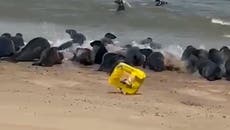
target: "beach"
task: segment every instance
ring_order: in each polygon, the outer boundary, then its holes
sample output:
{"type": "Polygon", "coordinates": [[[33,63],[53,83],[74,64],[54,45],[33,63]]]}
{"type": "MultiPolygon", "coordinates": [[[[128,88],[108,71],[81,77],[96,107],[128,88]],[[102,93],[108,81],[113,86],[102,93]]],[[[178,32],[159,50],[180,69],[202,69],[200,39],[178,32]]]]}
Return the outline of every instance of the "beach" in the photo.
{"type": "MultiPolygon", "coordinates": [[[[147,75],[146,79],[136,95],[124,95],[109,85],[108,81],[109,75],[103,72],[97,71],[98,65],[84,66],[65,59],[71,59],[74,54],[64,51],[64,60],[63,64],[46,67],[31,66],[32,62],[26,62],[12,63],[0,60],[0,130],[116,130],[230,130],[230,92],[229,81],[224,79],[212,82],[208,81],[197,74],[190,74],[183,72],[168,71],[156,72],[146,69],[141,68],[147,75]]],[[[168,4],[161,7],[156,7],[154,1],[146,0],[126,0],[130,5],[125,4],[126,11],[116,12],[117,7],[113,0],[16,0],[0,0],[0,34],[9,33],[14,36],[18,33],[22,34],[24,39],[25,45],[35,38],[40,37],[47,39],[51,47],[56,47],[73,39],[66,33],[66,29],[72,29],[86,36],[86,40],[82,47],[91,48],[90,44],[92,41],[102,39],[106,33],[113,33],[117,37],[114,41],[117,48],[121,49],[122,46],[138,43],[149,37],[153,39],[153,43],[156,43],[162,46],[162,51],[167,52],[175,57],[169,58],[169,62],[178,62],[174,58],[181,59],[183,52],[188,45],[191,45],[198,49],[203,49],[208,50],[212,48],[220,49],[224,46],[230,47],[230,0],[166,0],[168,4]]],[[[117,50],[113,47],[113,51],[117,50]]]]}
{"type": "Polygon", "coordinates": [[[147,73],[147,78],[136,95],[124,95],[119,92],[108,84],[108,74],[96,71],[97,66],[86,67],[66,61],[62,65],[58,65],[46,68],[31,66],[31,63],[10,63],[1,61],[0,66],[0,130],[74,130],[78,129],[87,130],[95,129],[110,130],[194,130],[202,130],[206,129],[213,130],[230,130],[230,89],[228,81],[223,80],[212,82],[207,81],[201,77],[183,73],[166,71],[159,73],[148,70],[143,70],[147,73]]]}

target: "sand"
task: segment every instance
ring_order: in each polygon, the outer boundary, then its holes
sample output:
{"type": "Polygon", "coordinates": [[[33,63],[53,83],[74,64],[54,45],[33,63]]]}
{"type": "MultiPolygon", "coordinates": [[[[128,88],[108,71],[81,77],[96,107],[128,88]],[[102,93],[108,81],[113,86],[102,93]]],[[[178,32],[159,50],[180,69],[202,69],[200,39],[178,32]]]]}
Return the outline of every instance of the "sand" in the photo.
{"type": "Polygon", "coordinates": [[[200,77],[178,72],[167,72],[157,73],[145,70],[148,75],[146,80],[137,95],[123,95],[117,91],[107,83],[108,75],[102,72],[96,72],[97,66],[89,67],[85,67],[78,65],[74,65],[69,62],[49,68],[36,67],[30,65],[31,63],[16,63],[0,62],[0,130],[93,130],[91,129],[100,130],[207,130],[230,130],[230,89],[229,82],[224,80],[209,82],[200,77]]]}

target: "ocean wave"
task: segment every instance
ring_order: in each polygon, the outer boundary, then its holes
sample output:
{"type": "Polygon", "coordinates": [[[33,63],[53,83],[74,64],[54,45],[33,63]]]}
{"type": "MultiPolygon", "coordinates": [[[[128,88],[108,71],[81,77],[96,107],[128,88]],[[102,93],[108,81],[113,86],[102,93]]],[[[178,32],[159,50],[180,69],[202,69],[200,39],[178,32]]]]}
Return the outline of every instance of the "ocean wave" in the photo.
{"type": "Polygon", "coordinates": [[[211,22],[215,24],[225,25],[230,26],[230,22],[228,21],[223,20],[221,19],[217,19],[213,18],[212,20],[211,18],[211,22]]]}
{"type": "Polygon", "coordinates": [[[223,35],[223,37],[228,38],[230,38],[230,35],[223,35]]]}
{"type": "Polygon", "coordinates": [[[171,54],[175,56],[180,59],[182,56],[184,49],[183,50],[182,46],[178,45],[174,44],[176,45],[171,45],[167,46],[162,49],[162,52],[166,52],[171,54]]]}

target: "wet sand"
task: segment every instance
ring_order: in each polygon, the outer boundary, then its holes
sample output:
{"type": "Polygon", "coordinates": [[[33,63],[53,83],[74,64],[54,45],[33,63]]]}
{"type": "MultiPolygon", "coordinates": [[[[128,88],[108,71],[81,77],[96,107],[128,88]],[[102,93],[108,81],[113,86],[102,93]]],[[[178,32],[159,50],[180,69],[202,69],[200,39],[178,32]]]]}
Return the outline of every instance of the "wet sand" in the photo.
{"type": "Polygon", "coordinates": [[[78,65],[74,65],[69,62],[49,68],[36,67],[29,65],[32,63],[19,63],[15,64],[6,62],[0,62],[0,129],[3,130],[86,130],[98,129],[103,130],[193,130],[230,130],[230,82],[223,80],[212,82],[207,81],[199,77],[183,73],[173,72],[167,72],[157,73],[146,70],[148,77],[139,91],[137,95],[123,95],[117,91],[107,83],[108,75],[102,72],[95,71],[98,66],[89,67],[85,67],[78,65]]]}

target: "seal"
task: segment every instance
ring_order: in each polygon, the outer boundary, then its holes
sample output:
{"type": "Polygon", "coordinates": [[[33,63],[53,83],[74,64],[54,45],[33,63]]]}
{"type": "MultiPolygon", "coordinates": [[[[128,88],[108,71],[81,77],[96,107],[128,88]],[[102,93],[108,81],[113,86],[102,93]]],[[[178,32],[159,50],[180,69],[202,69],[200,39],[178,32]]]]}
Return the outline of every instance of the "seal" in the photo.
{"type": "Polygon", "coordinates": [[[129,65],[138,66],[142,66],[144,64],[146,57],[141,53],[139,48],[137,47],[131,47],[129,48],[128,48],[125,55],[126,59],[126,61],[129,65]]]}
{"type": "Polygon", "coordinates": [[[184,61],[188,60],[190,56],[190,55],[194,53],[194,51],[198,50],[197,49],[191,45],[187,46],[182,55],[182,56],[181,60],[184,61]]]}
{"type": "Polygon", "coordinates": [[[71,39],[72,39],[72,43],[79,43],[77,44],[82,45],[86,39],[85,35],[81,34],[83,33],[78,33],[76,30],[72,29],[67,29],[66,32],[67,33],[69,34],[71,39]]]}
{"type": "Polygon", "coordinates": [[[228,47],[224,46],[220,49],[220,53],[222,58],[224,62],[225,63],[229,58],[230,60],[230,49],[228,47]]]}
{"type": "Polygon", "coordinates": [[[11,39],[12,37],[10,33],[4,33],[0,36],[2,37],[6,37],[5,38],[11,39]]]}
{"type": "Polygon", "coordinates": [[[95,64],[101,64],[102,62],[102,61],[104,54],[108,52],[104,45],[101,41],[97,40],[94,41],[90,43],[90,44],[93,49],[92,50],[92,54],[93,56],[92,57],[95,64]]]}
{"type": "Polygon", "coordinates": [[[156,72],[160,72],[165,70],[164,59],[164,57],[162,53],[158,52],[153,52],[147,59],[145,63],[147,65],[143,66],[145,69],[145,66],[148,66],[150,70],[152,70],[156,72]]]}
{"type": "Polygon", "coordinates": [[[222,78],[222,74],[221,69],[218,65],[209,59],[203,58],[199,59],[199,60],[197,64],[198,71],[201,76],[209,81],[213,81],[218,80],[222,78]]]}
{"type": "Polygon", "coordinates": [[[0,39],[0,57],[9,57],[15,54],[15,47],[12,41],[8,38],[4,36],[1,36],[0,39]]]}
{"type": "Polygon", "coordinates": [[[124,3],[123,0],[115,0],[114,3],[116,3],[118,6],[116,11],[119,12],[120,11],[124,11],[125,9],[124,3]]]}
{"type": "Polygon", "coordinates": [[[153,39],[151,37],[147,37],[147,38],[141,41],[140,42],[141,45],[147,45],[153,49],[161,49],[162,48],[161,44],[153,42],[153,39]]]}
{"type": "Polygon", "coordinates": [[[167,4],[168,4],[168,2],[159,0],[155,0],[156,3],[155,6],[163,6],[167,4]]]}
{"type": "Polygon", "coordinates": [[[230,81],[230,59],[228,59],[225,64],[225,68],[226,72],[225,71],[225,76],[228,81],[230,81]]]}
{"type": "Polygon", "coordinates": [[[197,56],[198,58],[207,59],[209,58],[209,52],[207,50],[201,49],[196,49],[193,53],[193,55],[197,56]]]}
{"type": "Polygon", "coordinates": [[[107,73],[111,74],[113,70],[116,66],[117,65],[121,62],[127,63],[125,61],[125,57],[123,55],[115,53],[106,53],[103,57],[102,63],[101,64],[98,70],[99,71],[107,72],[107,73]]]}
{"type": "Polygon", "coordinates": [[[79,62],[79,63],[87,66],[89,65],[93,65],[94,61],[93,63],[92,53],[90,49],[86,48],[77,48],[74,54],[74,57],[70,60],[72,61],[79,62]]]}
{"type": "Polygon", "coordinates": [[[216,49],[212,48],[211,50],[210,48],[208,55],[209,59],[215,63],[219,66],[224,63],[224,59],[223,61],[220,51],[216,49]]]}
{"type": "Polygon", "coordinates": [[[40,57],[40,60],[39,61],[32,64],[33,65],[35,65],[47,67],[51,67],[56,64],[62,64],[62,60],[64,59],[63,53],[59,52],[58,53],[58,48],[56,47],[50,47],[52,48],[48,48],[43,51],[40,57]]]}
{"type": "Polygon", "coordinates": [[[20,50],[24,45],[25,47],[23,36],[21,33],[16,33],[16,35],[10,39],[14,42],[12,43],[14,43],[16,52],[20,51],[20,50]]]}
{"type": "Polygon", "coordinates": [[[21,61],[34,61],[36,59],[40,59],[41,54],[45,49],[50,48],[50,44],[47,39],[40,37],[36,37],[38,38],[35,38],[30,41],[29,42],[20,52],[16,54],[12,57],[16,62],[21,61]]]}
{"type": "Polygon", "coordinates": [[[144,55],[146,56],[144,57],[148,57],[152,52],[153,54],[153,50],[148,48],[143,48],[145,49],[140,49],[140,52],[144,55]]]}
{"type": "Polygon", "coordinates": [[[192,56],[191,54],[185,62],[185,65],[187,72],[191,73],[195,73],[197,70],[197,65],[199,58],[196,56],[192,54],[192,56]]]}
{"type": "Polygon", "coordinates": [[[104,45],[105,46],[108,44],[114,44],[112,40],[116,39],[117,38],[114,34],[110,33],[106,33],[102,39],[101,40],[101,41],[104,45]]]}

